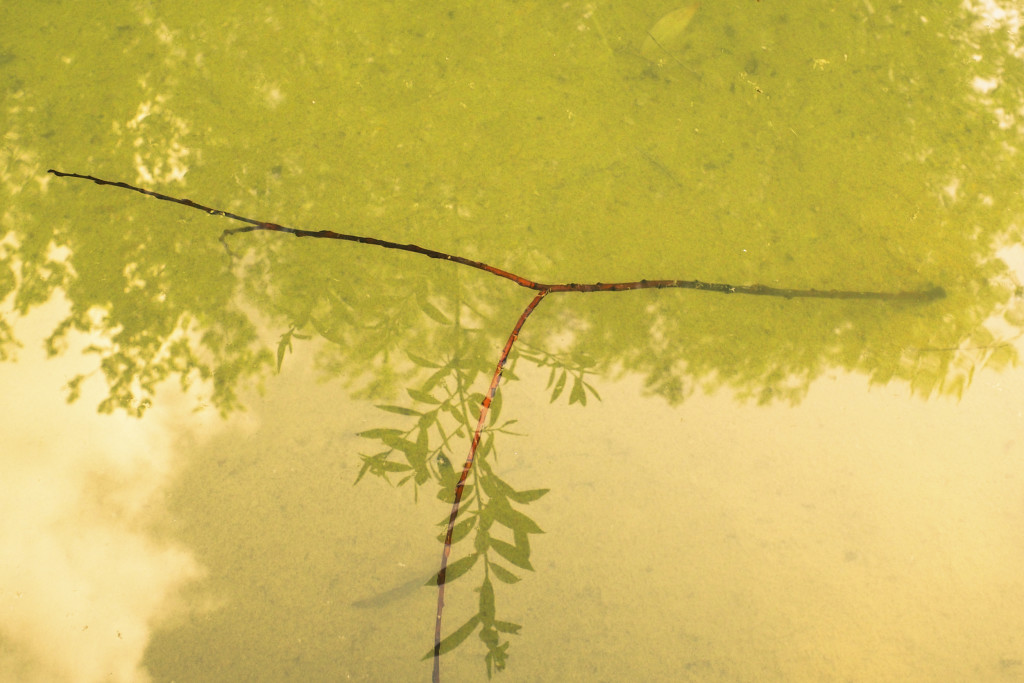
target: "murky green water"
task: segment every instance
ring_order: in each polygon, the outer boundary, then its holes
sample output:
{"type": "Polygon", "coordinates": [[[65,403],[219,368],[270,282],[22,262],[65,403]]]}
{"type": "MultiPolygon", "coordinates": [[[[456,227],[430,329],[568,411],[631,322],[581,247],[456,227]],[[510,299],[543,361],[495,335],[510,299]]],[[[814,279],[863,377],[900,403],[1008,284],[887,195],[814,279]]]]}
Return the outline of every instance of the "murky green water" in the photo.
{"type": "Polygon", "coordinates": [[[256,231],[219,238],[235,221],[47,172],[50,167],[129,183],[258,220],[421,245],[551,284],[673,279],[797,289],[907,292],[942,287],[948,296],[932,303],[763,297],[675,289],[549,294],[527,321],[510,357],[457,525],[452,572],[474,565],[447,586],[443,633],[472,632],[441,659],[443,680],[587,680],[1015,680],[1024,675],[1022,455],[1021,292],[1021,53],[1012,4],[859,4],[844,8],[767,1],[724,4],[499,3],[485,6],[312,3],[195,5],[20,2],[0,9],[0,76],[5,88],[0,154],[3,432],[0,678],[23,681],[428,680],[437,593],[424,585],[437,571],[455,476],[467,454],[479,404],[509,334],[534,293],[480,270],[377,246],[256,231]]]}

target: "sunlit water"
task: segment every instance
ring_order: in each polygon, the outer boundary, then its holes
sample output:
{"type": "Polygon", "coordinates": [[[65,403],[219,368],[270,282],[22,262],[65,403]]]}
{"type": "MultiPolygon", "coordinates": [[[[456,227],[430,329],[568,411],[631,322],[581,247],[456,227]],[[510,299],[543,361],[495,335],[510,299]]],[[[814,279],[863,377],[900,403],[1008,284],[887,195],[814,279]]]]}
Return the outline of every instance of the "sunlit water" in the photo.
{"type": "MultiPolygon", "coordinates": [[[[550,294],[525,325],[500,392],[500,413],[479,465],[493,476],[482,500],[468,497],[461,520],[492,504],[493,528],[455,544],[454,561],[491,542],[470,573],[448,584],[444,634],[477,615],[489,580],[508,648],[498,680],[891,681],[1020,680],[1024,675],[1024,496],[1024,373],[1015,365],[1024,318],[1021,301],[1019,83],[1018,13],[989,2],[938,11],[925,4],[834,9],[763,2],[730,7],[507,4],[475,8],[164,7],[17,4],[0,9],[0,74],[5,84],[2,184],[3,316],[0,604],[0,679],[15,681],[427,680],[436,609],[435,575],[450,505],[436,496],[468,454],[468,429],[507,336],[532,294],[480,272],[375,247],[259,233],[231,237],[233,261],[216,238],[229,222],[118,190],[45,175],[50,166],[135,183],[263,220],[365,234],[466,255],[547,283],[674,277],[796,288],[904,291],[943,286],[947,299],[926,304],[780,299],[681,291],[550,294]],[[450,396],[461,397],[424,424],[430,440],[413,448],[419,417],[450,396]],[[382,478],[362,466],[391,445],[394,471],[382,478]],[[497,511],[498,482],[528,494],[497,511]],[[409,470],[401,449],[428,457],[409,470]]],[[[475,632],[441,660],[443,680],[486,680],[488,650],[475,632]]]]}

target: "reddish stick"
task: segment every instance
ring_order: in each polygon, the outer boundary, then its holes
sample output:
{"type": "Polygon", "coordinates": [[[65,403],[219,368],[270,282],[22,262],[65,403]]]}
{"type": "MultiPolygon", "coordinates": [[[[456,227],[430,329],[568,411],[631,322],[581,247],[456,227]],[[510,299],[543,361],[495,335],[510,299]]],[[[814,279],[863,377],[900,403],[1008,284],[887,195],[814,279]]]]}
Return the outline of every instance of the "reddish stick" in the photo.
{"type": "Polygon", "coordinates": [[[346,234],[327,230],[318,231],[298,229],[249,218],[219,209],[208,207],[185,198],[179,198],[120,182],[101,179],[90,175],[62,172],[50,169],[49,173],[59,177],[77,178],[129,190],[161,200],[175,203],[213,215],[226,217],[247,224],[248,227],[225,229],[219,238],[227,249],[226,237],[236,234],[263,230],[287,233],[300,237],[335,239],[406,251],[471,267],[512,281],[521,286],[539,292],[523,312],[510,334],[499,360],[487,394],[483,401],[477,427],[455,491],[455,496],[447,528],[440,570],[437,575],[438,593],[433,660],[433,682],[438,683],[440,679],[439,664],[446,571],[450,554],[453,531],[466,481],[473,464],[487,414],[498,387],[504,366],[511,350],[526,320],[544,297],[551,292],[621,291],[643,289],[684,288],[730,294],[734,293],[791,298],[869,299],[895,301],[930,301],[944,297],[945,293],[941,286],[922,291],[884,292],[774,288],[758,284],[745,286],[703,282],[696,280],[643,280],[627,282],[582,284],[576,283],[550,284],[539,283],[485,263],[411,244],[403,244],[371,237],[346,234]]]}
{"type": "Polygon", "coordinates": [[[531,301],[524,310],[514,327],[505,345],[490,384],[489,389],[483,400],[478,422],[460,478],[456,486],[454,498],[446,533],[440,569],[437,576],[438,596],[435,630],[435,641],[433,661],[433,682],[438,683],[440,679],[439,663],[441,640],[441,628],[447,567],[450,554],[454,527],[466,481],[471,470],[489,409],[497,390],[503,370],[511,350],[526,320],[549,291],[543,289],[531,301]]]}

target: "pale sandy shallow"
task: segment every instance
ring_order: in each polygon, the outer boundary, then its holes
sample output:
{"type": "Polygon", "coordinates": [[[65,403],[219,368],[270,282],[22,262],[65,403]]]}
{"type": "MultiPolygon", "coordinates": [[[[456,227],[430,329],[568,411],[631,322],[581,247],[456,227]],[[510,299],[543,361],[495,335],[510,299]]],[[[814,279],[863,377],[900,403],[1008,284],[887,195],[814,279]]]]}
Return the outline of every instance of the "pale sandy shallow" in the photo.
{"type": "MultiPolygon", "coordinates": [[[[799,407],[739,405],[724,394],[693,397],[677,408],[643,395],[633,380],[598,385],[604,400],[584,408],[548,404],[540,374],[507,386],[505,415],[517,414],[523,437],[508,440],[498,469],[519,488],[550,487],[552,492],[528,510],[547,533],[534,539],[534,573],[498,593],[504,616],[525,626],[513,641],[509,680],[548,680],[581,672],[592,681],[638,675],[648,680],[875,680],[1012,679],[1021,674],[1024,584],[1019,571],[1023,559],[1024,370],[980,374],[961,401],[912,399],[902,387],[868,387],[862,378],[834,375],[817,382],[799,407]]],[[[434,597],[426,588],[359,610],[351,606],[428,573],[438,555],[434,523],[446,514],[443,504],[371,482],[352,488],[359,442],[350,436],[376,417],[371,406],[347,405],[335,388],[316,385],[306,370],[279,381],[249,415],[220,426],[173,398],[147,422],[97,416],[82,404],[64,405],[58,392],[66,361],[42,362],[28,351],[19,365],[0,366],[6,380],[23,389],[5,407],[4,544],[17,559],[4,571],[5,673],[27,681],[77,680],[143,680],[172,644],[186,644],[197,676],[210,675],[209,660],[245,671],[246,642],[262,643],[335,667],[339,656],[353,680],[422,673],[417,659],[429,647],[434,597]],[[146,524],[170,516],[171,526],[222,539],[223,554],[211,555],[206,543],[155,533],[146,524]],[[188,635],[216,624],[225,642],[206,644],[188,635]],[[336,431],[317,427],[316,413],[337,417],[336,431]],[[231,629],[249,634],[227,651],[231,629]]],[[[480,653],[469,646],[444,660],[451,680],[475,680],[481,672],[480,653]]],[[[471,583],[453,583],[447,618],[453,626],[476,597],[471,583]]]]}

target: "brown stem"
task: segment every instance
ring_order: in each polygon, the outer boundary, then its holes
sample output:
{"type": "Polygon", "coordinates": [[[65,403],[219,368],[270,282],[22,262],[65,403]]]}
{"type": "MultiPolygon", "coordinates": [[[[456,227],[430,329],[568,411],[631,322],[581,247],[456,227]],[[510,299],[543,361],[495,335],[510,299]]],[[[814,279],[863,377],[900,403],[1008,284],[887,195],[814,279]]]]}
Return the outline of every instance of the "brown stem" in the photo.
{"type": "Polygon", "coordinates": [[[433,682],[438,683],[440,679],[439,664],[441,641],[441,629],[447,566],[451,550],[452,536],[464,489],[465,484],[473,464],[488,412],[498,387],[503,370],[511,350],[526,320],[548,292],[542,289],[531,301],[524,310],[514,327],[505,345],[490,384],[489,389],[483,400],[477,425],[461,475],[455,489],[454,499],[448,523],[440,569],[437,576],[438,596],[435,629],[435,641],[433,659],[433,682]]]}
{"type": "Polygon", "coordinates": [[[226,237],[241,233],[259,231],[273,231],[291,234],[297,237],[309,237],[347,241],[416,253],[431,258],[449,261],[490,273],[532,290],[550,292],[584,292],[676,288],[700,290],[725,294],[740,294],[796,298],[862,299],[925,302],[943,298],[946,292],[940,287],[933,287],[926,290],[891,292],[775,288],[763,285],[735,285],[688,280],[670,279],[606,283],[599,282],[586,284],[574,283],[548,284],[538,282],[482,262],[412,244],[404,244],[371,237],[347,234],[328,230],[319,231],[299,229],[254,219],[203,205],[186,198],[179,198],[120,182],[101,179],[90,175],[67,173],[51,169],[47,172],[56,176],[89,180],[97,184],[122,188],[161,200],[175,203],[213,215],[226,217],[247,224],[247,227],[225,229],[219,239],[226,245],[226,237]]]}

